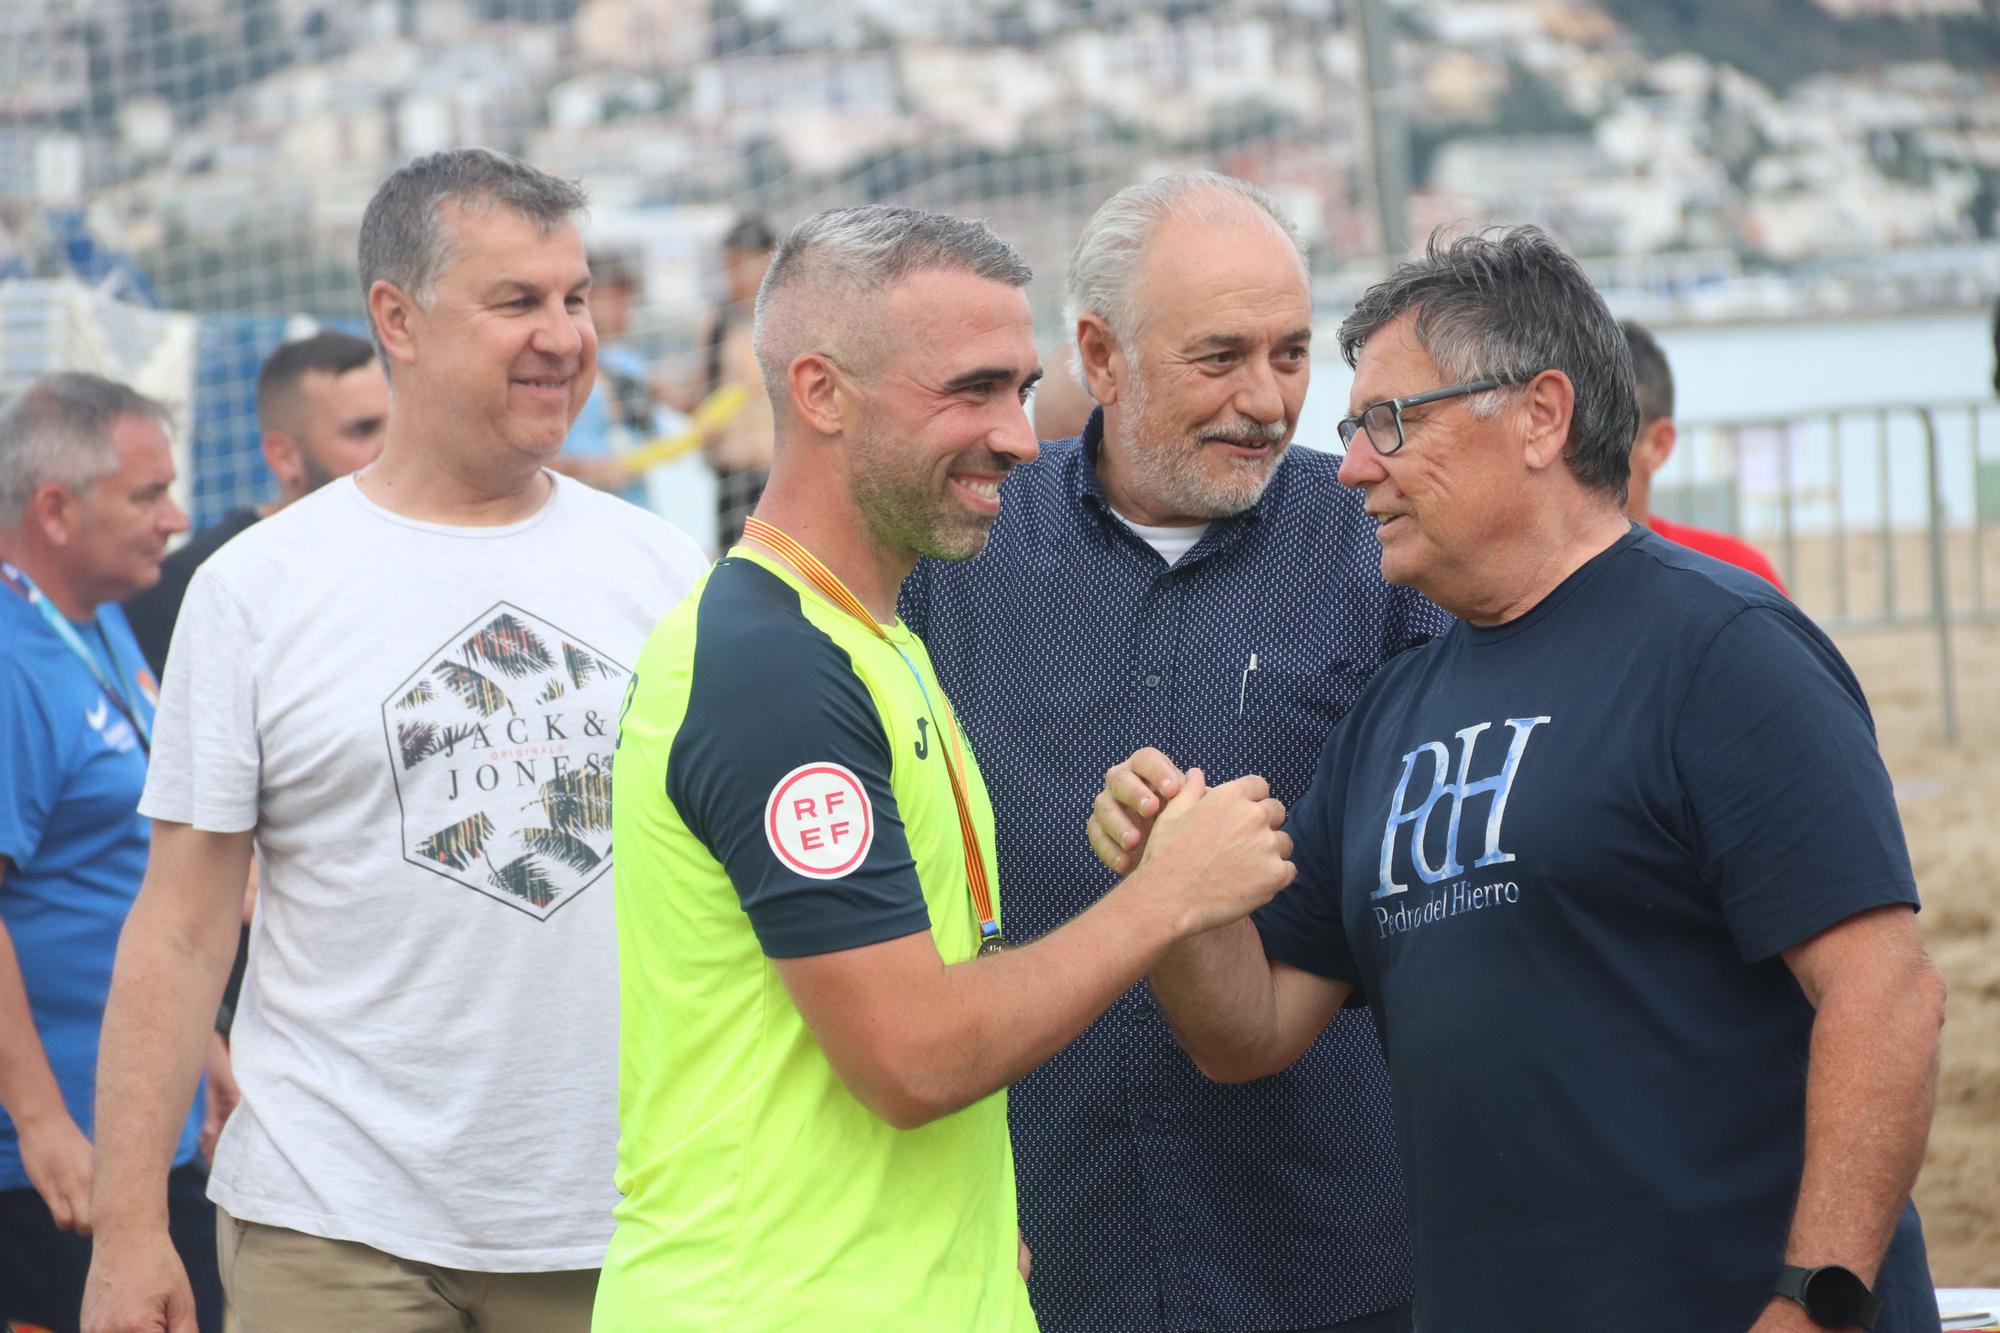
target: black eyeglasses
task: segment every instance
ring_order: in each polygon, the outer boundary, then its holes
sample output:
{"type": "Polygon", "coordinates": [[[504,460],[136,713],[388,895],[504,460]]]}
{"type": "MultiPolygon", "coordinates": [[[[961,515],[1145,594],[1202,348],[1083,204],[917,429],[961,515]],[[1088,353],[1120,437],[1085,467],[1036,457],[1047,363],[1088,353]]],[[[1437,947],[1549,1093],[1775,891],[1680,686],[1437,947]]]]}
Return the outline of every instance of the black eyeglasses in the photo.
{"type": "Polygon", "coordinates": [[[1357,431],[1366,431],[1370,445],[1379,456],[1393,455],[1405,444],[1402,415],[1404,409],[1526,382],[1532,375],[1502,378],[1484,378],[1415,395],[1376,402],[1364,408],[1358,415],[1345,418],[1338,423],[1337,434],[1343,448],[1348,448],[1357,431]],[[1384,445],[1392,430],[1394,443],[1384,445]]]}

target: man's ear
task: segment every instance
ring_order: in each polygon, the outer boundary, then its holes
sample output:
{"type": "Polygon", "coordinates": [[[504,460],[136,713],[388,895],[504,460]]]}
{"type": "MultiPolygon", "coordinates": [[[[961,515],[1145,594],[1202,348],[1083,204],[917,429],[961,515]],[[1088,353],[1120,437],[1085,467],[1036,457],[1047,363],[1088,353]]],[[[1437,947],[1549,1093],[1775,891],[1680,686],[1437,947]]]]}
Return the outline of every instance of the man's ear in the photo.
{"type": "Polygon", "coordinates": [[[55,482],[45,482],[31,495],[22,526],[38,531],[49,546],[58,549],[68,548],[77,540],[82,524],[82,500],[66,486],[55,482]]]}
{"type": "Polygon", "coordinates": [[[378,279],[370,286],[366,303],[371,320],[390,363],[415,364],[416,350],[412,327],[413,318],[421,309],[411,297],[387,279],[378,279]]]}
{"type": "Polygon", "coordinates": [[[831,436],[843,433],[846,413],[845,396],[839,370],[827,357],[817,353],[805,353],[793,360],[787,372],[787,385],[792,409],[799,419],[818,434],[831,436]]]}
{"type": "Polygon", "coordinates": [[[1549,369],[1535,376],[1524,387],[1518,409],[1522,413],[1525,429],[1523,441],[1524,461],[1531,470],[1539,470],[1561,463],[1568,443],[1574,408],[1574,386],[1564,371],[1549,369]]]}
{"type": "Polygon", "coordinates": [[[285,432],[272,430],[264,432],[261,443],[262,452],[268,467],[287,493],[305,481],[306,472],[303,448],[299,442],[285,432]]]}
{"type": "Polygon", "coordinates": [[[1130,373],[1125,354],[1103,318],[1092,313],[1078,316],[1076,338],[1082,365],[1084,386],[1099,405],[1108,406],[1117,401],[1121,385],[1129,380],[1130,373]]]}
{"type": "Polygon", "coordinates": [[[1677,431],[1672,418],[1661,417],[1649,422],[1640,432],[1635,441],[1631,456],[1631,468],[1633,472],[1651,476],[1667,463],[1677,443],[1677,431]]]}

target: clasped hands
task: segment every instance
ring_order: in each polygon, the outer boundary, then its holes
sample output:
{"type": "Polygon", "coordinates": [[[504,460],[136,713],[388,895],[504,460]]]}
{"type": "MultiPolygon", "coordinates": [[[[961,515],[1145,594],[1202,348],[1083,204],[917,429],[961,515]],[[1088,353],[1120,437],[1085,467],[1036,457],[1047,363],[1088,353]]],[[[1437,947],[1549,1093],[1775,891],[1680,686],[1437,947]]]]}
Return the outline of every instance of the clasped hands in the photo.
{"type": "Polygon", "coordinates": [[[1121,876],[1157,864],[1166,883],[1160,891],[1186,895],[1190,928],[1210,929],[1247,915],[1290,884],[1296,872],[1291,863],[1292,839],[1282,829],[1287,813],[1261,776],[1249,775],[1210,787],[1200,769],[1181,770],[1159,750],[1148,746],[1106,772],[1104,788],[1095,799],[1088,826],[1090,847],[1101,862],[1121,876]]]}

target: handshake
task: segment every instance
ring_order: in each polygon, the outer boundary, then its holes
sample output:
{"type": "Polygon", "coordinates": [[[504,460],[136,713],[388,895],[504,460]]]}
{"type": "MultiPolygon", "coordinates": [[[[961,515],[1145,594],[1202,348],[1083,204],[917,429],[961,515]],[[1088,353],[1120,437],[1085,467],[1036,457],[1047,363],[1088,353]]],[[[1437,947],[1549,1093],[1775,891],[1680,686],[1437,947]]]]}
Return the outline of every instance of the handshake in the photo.
{"type": "Polygon", "coordinates": [[[1210,787],[1199,769],[1180,770],[1161,751],[1148,747],[1108,770],[1087,826],[1090,846],[1101,863],[1122,876],[1143,870],[1149,898],[1170,911],[1176,938],[1204,932],[1240,919],[1265,904],[1292,882],[1296,871],[1289,859],[1293,841],[1282,829],[1287,813],[1262,777],[1250,775],[1210,787]]]}

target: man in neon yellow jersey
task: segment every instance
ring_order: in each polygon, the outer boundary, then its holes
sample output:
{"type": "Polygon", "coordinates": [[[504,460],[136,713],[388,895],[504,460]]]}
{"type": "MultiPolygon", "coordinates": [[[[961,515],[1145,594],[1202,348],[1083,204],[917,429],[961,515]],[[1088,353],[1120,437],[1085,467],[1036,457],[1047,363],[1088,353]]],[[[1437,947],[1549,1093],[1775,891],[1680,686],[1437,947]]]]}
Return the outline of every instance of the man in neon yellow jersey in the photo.
{"type": "Polygon", "coordinates": [[[1256,777],[1206,790],[1196,781],[1164,810],[1149,860],[1091,910],[1027,947],[1006,949],[986,789],[922,644],[893,614],[898,587],[920,555],[964,560],[982,550],[1008,470],[1037,453],[1023,405],[1039,374],[1021,258],[982,224],[905,208],[867,207],[813,217],[782,244],[757,300],[756,348],[777,424],[772,480],[740,544],[654,633],[639,662],[615,758],[622,1004],[620,1210],[595,1309],[598,1329],[1033,1329],[1018,1243],[1003,1088],[1064,1046],[1178,939],[1228,920],[1290,882],[1281,810],[1256,777]]]}

